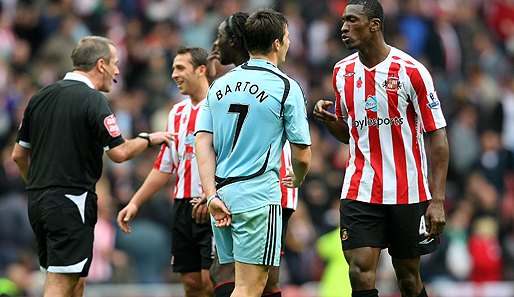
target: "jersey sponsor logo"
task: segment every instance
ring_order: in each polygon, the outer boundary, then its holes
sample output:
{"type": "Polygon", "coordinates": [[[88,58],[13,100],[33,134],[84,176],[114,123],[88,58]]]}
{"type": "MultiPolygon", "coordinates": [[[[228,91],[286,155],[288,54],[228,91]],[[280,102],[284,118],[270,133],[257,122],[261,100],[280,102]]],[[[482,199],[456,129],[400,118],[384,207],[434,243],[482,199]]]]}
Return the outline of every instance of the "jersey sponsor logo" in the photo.
{"type": "Polygon", "coordinates": [[[393,75],[391,75],[384,81],[382,85],[387,91],[398,92],[399,89],[401,89],[403,85],[402,84],[397,76],[393,75]]]}
{"type": "Polygon", "coordinates": [[[255,96],[256,99],[261,103],[269,97],[265,90],[261,90],[259,86],[248,81],[244,82],[238,81],[233,86],[234,89],[227,83],[224,90],[220,89],[215,92],[218,101],[222,99],[222,98],[230,93],[237,92],[247,92],[255,96]]]}
{"type": "Polygon", "coordinates": [[[365,109],[368,111],[377,112],[378,108],[376,96],[370,95],[368,95],[368,97],[366,100],[365,105],[365,109]]]}
{"type": "Polygon", "coordinates": [[[112,137],[116,137],[122,134],[117,124],[116,118],[114,114],[110,114],[112,115],[106,117],[104,120],[104,124],[107,130],[112,137]]]}
{"type": "Polygon", "coordinates": [[[439,108],[440,104],[440,102],[437,96],[435,91],[433,92],[432,92],[427,95],[427,99],[428,101],[427,105],[430,109],[434,109],[439,108]]]}
{"type": "Polygon", "coordinates": [[[349,236],[348,232],[346,228],[345,228],[341,230],[341,239],[342,241],[346,241],[347,240],[349,236]]]}
{"type": "Polygon", "coordinates": [[[401,117],[389,118],[370,118],[366,117],[362,120],[356,120],[352,122],[352,126],[361,130],[363,129],[363,127],[371,126],[371,127],[375,126],[378,128],[383,125],[387,126],[392,125],[398,126],[403,125],[403,118],[401,117]]]}
{"type": "Polygon", "coordinates": [[[193,160],[195,157],[196,156],[194,152],[192,153],[185,153],[181,155],[178,156],[179,162],[185,161],[188,160],[193,160]]]}
{"type": "Polygon", "coordinates": [[[189,133],[186,137],[184,142],[186,146],[194,146],[195,139],[194,132],[189,132],[189,133]]]}

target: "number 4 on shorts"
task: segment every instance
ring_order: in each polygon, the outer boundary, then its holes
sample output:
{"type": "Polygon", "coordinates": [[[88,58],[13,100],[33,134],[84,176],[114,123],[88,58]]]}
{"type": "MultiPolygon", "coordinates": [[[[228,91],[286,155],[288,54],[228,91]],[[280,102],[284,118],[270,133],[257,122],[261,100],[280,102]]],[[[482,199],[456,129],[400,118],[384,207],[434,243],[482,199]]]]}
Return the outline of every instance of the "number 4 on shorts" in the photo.
{"type": "Polygon", "coordinates": [[[421,217],[419,229],[419,233],[420,235],[423,234],[425,235],[428,234],[426,227],[426,224],[425,217],[423,214],[421,217]]]}

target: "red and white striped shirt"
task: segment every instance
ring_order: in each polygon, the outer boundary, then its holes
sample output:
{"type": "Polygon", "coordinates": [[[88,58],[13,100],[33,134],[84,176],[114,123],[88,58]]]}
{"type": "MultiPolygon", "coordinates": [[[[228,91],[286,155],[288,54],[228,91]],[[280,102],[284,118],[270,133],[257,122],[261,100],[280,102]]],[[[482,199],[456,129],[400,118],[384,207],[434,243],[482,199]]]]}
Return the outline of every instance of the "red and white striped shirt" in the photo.
{"type": "Polygon", "coordinates": [[[423,140],[422,129],[429,132],[446,126],[446,122],[429,72],[423,65],[405,53],[392,47],[390,53],[384,61],[372,68],[368,68],[361,63],[357,53],[353,54],[337,63],[334,68],[333,84],[337,99],[335,109],[336,115],[347,119],[350,130],[350,156],[348,161],[341,195],[341,199],[350,199],[379,204],[405,204],[422,202],[431,199],[427,176],[427,163],[423,140]]]}
{"type": "Polygon", "coordinates": [[[154,168],[162,172],[171,173],[176,173],[176,181],[175,186],[174,199],[179,199],[197,197],[202,194],[203,190],[199,185],[200,179],[194,145],[196,126],[201,114],[204,100],[195,106],[189,98],[176,104],[171,108],[168,119],[167,131],[177,133],[170,149],[163,144],[159,155],[155,163],[154,168]]]}
{"type": "MultiPolygon", "coordinates": [[[[298,202],[298,188],[288,188],[282,185],[281,186],[282,197],[281,204],[283,208],[286,208],[296,210],[298,202]]],[[[281,158],[282,164],[279,171],[280,173],[280,180],[286,176],[287,172],[287,167],[292,166],[291,161],[291,150],[290,145],[287,140],[282,151],[281,158]]]]}

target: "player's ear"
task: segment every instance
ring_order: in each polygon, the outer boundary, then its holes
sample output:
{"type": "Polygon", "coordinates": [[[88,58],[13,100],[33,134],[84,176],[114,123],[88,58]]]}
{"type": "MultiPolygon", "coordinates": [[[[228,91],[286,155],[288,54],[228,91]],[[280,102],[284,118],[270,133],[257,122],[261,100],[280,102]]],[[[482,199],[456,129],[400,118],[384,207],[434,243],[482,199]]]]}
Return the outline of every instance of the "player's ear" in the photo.
{"type": "Polygon", "coordinates": [[[196,71],[198,71],[198,75],[201,76],[206,76],[207,70],[207,69],[206,65],[201,65],[197,67],[196,71]]]}
{"type": "Polygon", "coordinates": [[[370,31],[373,32],[379,31],[381,28],[381,23],[380,19],[376,18],[372,18],[370,24],[370,31]]]}
{"type": "Polygon", "coordinates": [[[276,51],[278,51],[279,50],[281,45],[282,45],[281,41],[279,39],[275,39],[273,43],[272,44],[272,49],[276,51]]]}

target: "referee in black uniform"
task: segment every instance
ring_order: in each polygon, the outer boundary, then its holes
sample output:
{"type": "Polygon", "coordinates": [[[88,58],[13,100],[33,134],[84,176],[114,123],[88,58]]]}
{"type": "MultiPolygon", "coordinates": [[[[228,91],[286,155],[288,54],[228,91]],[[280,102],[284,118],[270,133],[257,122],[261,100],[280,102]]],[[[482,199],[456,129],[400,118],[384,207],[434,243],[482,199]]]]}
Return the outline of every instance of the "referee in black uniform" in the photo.
{"type": "Polygon", "coordinates": [[[25,111],[12,156],[27,184],[29,219],[36,236],[40,266],[47,273],[44,296],[83,296],[84,280],[88,273],[92,258],[94,226],[97,220],[97,196],[95,192],[95,186],[101,175],[103,150],[115,162],[119,163],[133,158],[152,145],[169,144],[175,134],[167,132],[141,133],[136,139],[124,140],[117,125],[115,116],[106,98],[100,91],[109,92],[115,76],[119,74],[117,52],[113,42],[107,38],[96,36],[86,36],[79,41],[72,53],[73,72],[67,73],[64,79],[43,88],[32,97],[25,111]]]}

